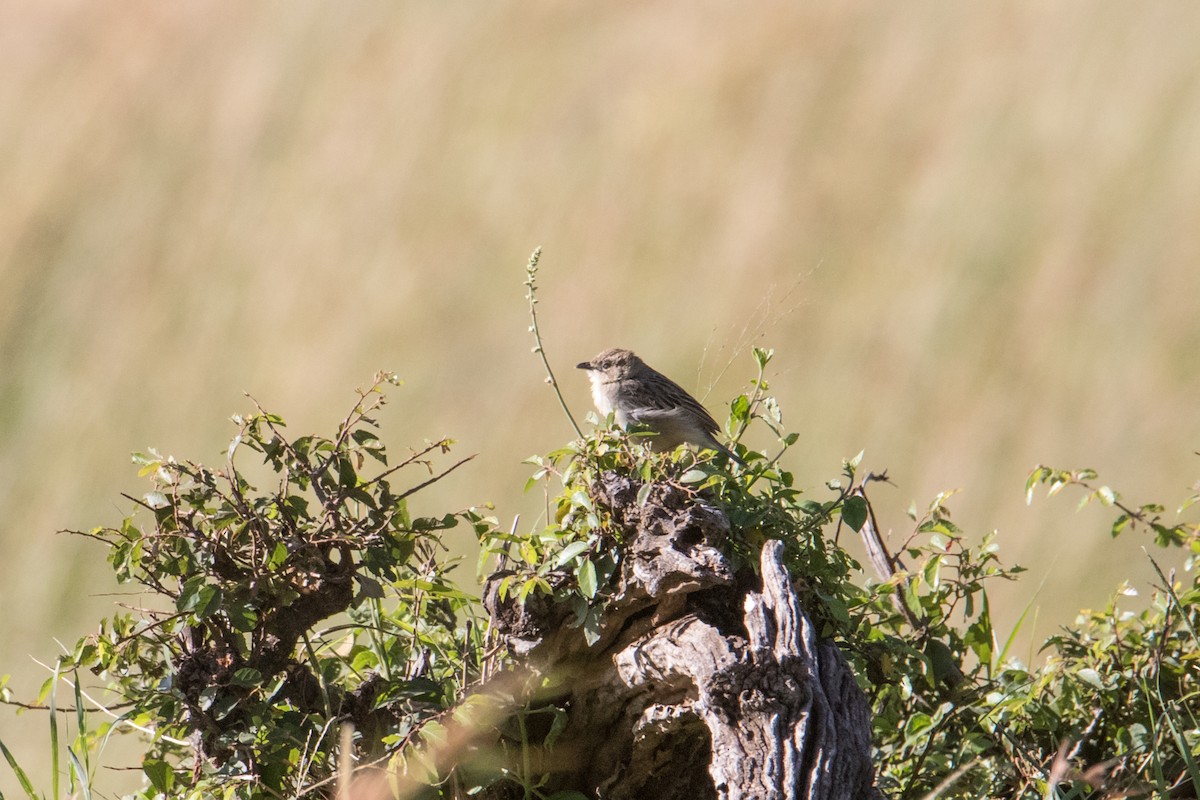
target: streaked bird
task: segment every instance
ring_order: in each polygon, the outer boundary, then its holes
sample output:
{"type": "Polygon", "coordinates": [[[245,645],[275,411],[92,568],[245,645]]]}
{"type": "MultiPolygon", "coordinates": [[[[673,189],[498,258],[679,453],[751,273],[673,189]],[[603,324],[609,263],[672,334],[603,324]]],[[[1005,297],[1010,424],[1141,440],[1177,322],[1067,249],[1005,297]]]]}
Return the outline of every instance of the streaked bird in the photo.
{"type": "Polygon", "coordinates": [[[621,427],[628,428],[631,423],[642,425],[657,434],[649,439],[649,446],[655,450],[670,450],[685,442],[721,452],[741,464],[743,460],[715,439],[720,426],[701,404],[679,385],[649,366],[633,352],[623,349],[607,349],[591,360],[577,364],[577,368],[586,370],[590,379],[594,403],[602,415],[612,414],[621,427]]]}

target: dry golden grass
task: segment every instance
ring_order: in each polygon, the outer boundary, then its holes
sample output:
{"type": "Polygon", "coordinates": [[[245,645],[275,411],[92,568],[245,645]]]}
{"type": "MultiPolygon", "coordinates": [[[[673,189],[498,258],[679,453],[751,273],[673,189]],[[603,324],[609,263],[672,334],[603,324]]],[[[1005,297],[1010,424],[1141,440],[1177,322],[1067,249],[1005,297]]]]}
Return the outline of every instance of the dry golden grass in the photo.
{"type": "Polygon", "coordinates": [[[1194,45],[1200,10],[1182,5],[1039,3],[839,6],[606,3],[119,4],[37,0],[0,7],[0,530],[5,552],[0,655],[19,692],[31,693],[42,678],[25,655],[53,656],[52,636],[73,640],[109,605],[98,551],[52,531],[118,521],[118,491],[139,489],[126,454],[151,444],[181,456],[216,460],[248,390],[300,430],[333,425],[356,385],[384,366],[407,378],[383,422],[392,448],[449,433],[480,458],[423,498],[430,512],[493,499],[506,519],[539,503],[521,495],[523,456],[557,446],[571,435],[529,349],[521,282],[528,252],[544,244],[541,312],[549,350],[582,413],[589,400],[569,365],[607,346],[631,346],[719,408],[751,373],[748,341],[778,349],[775,386],[804,445],[792,469],[814,488],[863,446],[873,467],[888,467],[899,487],[878,497],[888,520],[901,527],[907,502],[960,486],[959,521],[976,532],[999,526],[1006,556],[1035,568],[1018,589],[1000,594],[1000,618],[1012,621],[1044,577],[1042,633],[1080,606],[1099,604],[1119,578],[1150,575],[1135,541],[1105,544],[1102,513],[1073,516],[1070,501],[1024,507],[1021,482],[1035,462],[1091,467],[1145,500],[1178,498],[1197,470],[1200,327],[1200,53],[1194,45]]]}

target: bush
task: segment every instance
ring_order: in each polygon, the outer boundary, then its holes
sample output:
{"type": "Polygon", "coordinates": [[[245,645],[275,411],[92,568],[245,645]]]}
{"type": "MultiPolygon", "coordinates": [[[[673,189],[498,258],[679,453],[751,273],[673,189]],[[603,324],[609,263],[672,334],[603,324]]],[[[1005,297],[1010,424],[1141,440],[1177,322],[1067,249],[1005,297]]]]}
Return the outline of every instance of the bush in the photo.
{"type": "MultiPolygon", "coordinates": [[[[1020,665],[993,631],[986,585],[1021,573],[1000,563],[993,536],[970,546],[940,496],[912,520],[912,534],[871,580],[838,541],[855,530],[879,544],[867,490],[885,475],[861,474],[860,456],[845,463],[823,499],[806,497],[780,462],[799,437],[786,429],[763,374],[772,353],[755,350],[759,376],[732,403],[728,430],[747,466],[735,467],[718,454],[655,453],[607,426],[531,463],[548,499],[546,523],[532,535],[500,530],[482,509],[413,518],[408,498],[468,460],[434,468],[452,442],[430,442],[391,464],[374,418],[390,376],[380,375],[331,436],[286,437],[283,419],[262,409],[234,420],[239,429],[219,470],[150,453],[134,457],[153,485],[121,527],[86,533],[106,546],[118,579],[139,584],[150,594],[144,608],[111,616],[62,659],[42,695],[53,699],[60,674],[75,676],[78,736],[69,751],[72,788],[89,788],[95,753],[113,729],[140,731],[146,740],[144,797],[290,797],[329,792],[338,774],[373,766],[398,796],[545,796],[531,746],[552,747],[562,715],[530,698],[538,688],[499,674],[503,656],[489,651],[480,603],[455,585],[439,533],[465,521],[481,539],[480,570],[503,567],[499,592],[526,602],[541,597],[571,609],[566,624],[595,639],[623,552],[621,531],[595,499],[599,476],[612,472],[636,481],[639,503],[653,502],[664,483],[719,506],[732,522],[728,556],[739,571],[752,571],[764,540],[781,539],[805,609],[848,658],[872,703],[879,786],[891,797],[1085,796],[1117,793],[1194,794],[1200,740],[1195,559],[1200,547],[1196,524],[1164,522],[1160,505],[1129,506],[1087,471],[1034,470],[1027,488],[1074,489],[1117,510],[1113,533],[1147,530],[1159,546],[1188,548],[1190,584],[1165,577],[1145,610],[1134,615],[1114,602],[1046,640],[1044,666],[1020,665]],[[82,669],[100,676],[120,716],[92,728],[77,678],[82,669]],[[766,424],[777,442],[769,456],[736,444],[750,424],[766,424]],[[399,489],[392,485],[416,468],[425,471],[399,489]],[[240,467],[248,450],[262,463],[240,467]]],[[[33,784],[8,757],[31,798],[33,784]]]]}
{"type": "Polygon", "coordinates": [[[357,750],[365,759],[386,755],[428,720],[456,704],[479,673],[484,632],[474,600],[454,585],[438,533],[459,524],[465,513],[412,518],[407,499],[467,460],[435,472],[430,459],[449,452],[450,440],[432,441],[391,465],[372,416],[385,401],[380,387],[394,377],[381,374],[331,436],[285,437],[283,419],[263,410],[233,420],[239,427],[220,470],[146,453],[134,457],[154,487],[135,503],[151,523],[128,517],[119,528],[95,530],[87,534],[109,546],[109,561],[120,581],[137,583],[150,593],[149,607],[102,620],[98,633],[81,640],[59,667],[62,672],[88,669],[105,678],[108,690],[123,701],[123,721],[152,732],[142,767],[149,781],[144,796],[207,796],[228,793],[291,797],[333,775],[339,722],[354,724],[357,750]],[[254,486],[239,463],[248,449],[259,456],[263,490],[254,486]],[[392,484],[413,469],[429,474],[398,490],[392,484]]]}

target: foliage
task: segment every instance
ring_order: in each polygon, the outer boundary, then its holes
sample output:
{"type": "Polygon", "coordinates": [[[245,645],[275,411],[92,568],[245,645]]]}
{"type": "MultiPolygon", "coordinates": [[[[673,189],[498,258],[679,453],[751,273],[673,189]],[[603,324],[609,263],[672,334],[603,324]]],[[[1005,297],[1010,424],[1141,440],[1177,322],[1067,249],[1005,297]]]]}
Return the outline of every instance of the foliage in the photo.
{"type": "Polygon", "coordinates": [[[460,700],[467,684],[479,674],[483,631],[473,599],[454,586],[438,535],[459,522],[461,514],[413,518],[407,498],[467,460],[435,472],[430,459],[449,450],[450,440],[432,441],[391,466],[373,415],[384,402],[381,385],[396,378],[381,374],[331,436],[285,437],[283,419],[262,409],[233,421],[239,426],[220,470],[151,453],[134,456],[154,488],[136,502],[140,512],[113,529],[97,529],[87,534],[109,546],[109,560],[120,581],[139,584],[150,594],[143,607],[101,621],[98,632],[81,640],[59,666],[61,672],[88,669],[103,677],[125,711],[121,722],[153,732],[142,766],[148,782],[144,795],[294,796],[332,776],[340,722],[350,721],[358,732],[357,751],[364,756],[379,755],[460,700]],[[400,490],[392,484],[405,469],[420,469],[429,475],[400,490]],[[238,464],[247,449],[261,462],[246,469],[238,464]],[[250,482],[253,469],[268,487],[260,490],[250,482]]]}
{"type": "MultiPolygon", "coordinates": [[[[96,761],[88,758],[116,727],[149,732],[143,796],[298,796],[319,790],[351,764],[378,764],[396,796],[460,797],[504,784],[517,796],[566,798],[577,793],[548,794],[531,752],[552,746],[565,718],[559,709],[529,701],[537,689],[510,673],[478,685],[489,663],[477,602],[453,586],[438,534],[465,519],[480,539],[480,573],[503,567],[502,594],[567,604],[582,637],[595,637],[620,573],[623,533],[594,489],[603,474],[613,471],[641,482],[638,503],[649,503],[664,482],[723,510],[732,524],[726,554],[742,577],[752,576],[764,540],[781,539],[805,609],[846,654],[873,704],[879,787],[890,797],[1099,796],[1177,792],[1200,783],[1200,619],[1194,567],[1200,528],[1190,521],[1169,521],[1162,505],[1129,505],[1090,472],[1036,468],[1026,488],[1072,489],[1119,512],[1111,533],[1147,531],[1157,546],[1186,549],[1188,582],[1166,574],[1144,609],[1126,611],[1127,585],[1103,611],[1087,611],[1044,643],[1045,664],[1023,665],[1009,653],[1017,630],[1001,641],[991,621],[987,582],[1018,579],[1022,569],[1001,564],[994,534],[974,544],[954,523],[943,493],[922,512],[911,508],[912,532],[891,555],[880,538],[867,490],[887,477],[862,471],[862,454],[845,462],[817,500],[799,489],[781,461],[800,438],[787,430],[764,374],[772,351],[754,350],[758,374],[731,403],[727,431],[744,466],[711,451],[651,452],[644,432],[621,433],[608,424],[552,453],[529,459],[535,470],[526,488],[543,487],[547,516],[532,534],[503,530],[481,509],[414,519],[406,499],[456,466],[435,473],[427,459],[448,449],[450,441],[432,442],[391,467],[374,420],[382,378],[366,391],[332,437],[284,438],[282,419],[261,409],[243,419],[221,470],[149,454],[136,459],[155,485],[121,527],[87,534],[109,545],[109,560],[119,577],[149,590],[148,607],[111,617],[58,664],[62,676],[93,669],[120,699],[118,721],[90,727],[76,678],[77,737],[69,749],[71,786],[86,790],[96,761]],[[260,491],[234,459],[246,448],[256,453],[273,488],[260,491]],[[854,532],[877,549],[870,578],[842,542],[854,532]],[[770,453],[751,451],[740,442],[750,425],[764,425],[775,439],[770,453]],[[401,491],[390,486],[400,469],[427,466],[431,477],[401,491]]],[[[5,748],[4,753],[31,798],[33,786],[5,748]]],[[[58,674],[44,692],[54,701],[58,674]]]]}
{"type": "Polygon", "coordinates": [[[823,503],[807,500],[794,485],[794,476],[779,465],[780,459],[798,441],[798,434],[784,432],[778,403],[766,393],[770,387],[762,373],[773,352],[754,349],[759,372],[750,392],[733,400],[727,429],[739,454],[748,464],[737,470],[725,456],[710,451],[700,454],[682,447],[670,453],[657,453],[646,447],[647,432],[627,435],[613,427],[611,418],[593,434],[548,454],[527,460],[537,468],[525,486],[527,491],[543,482],[547,501],[546,524],[532,535],[491,531],[481,540],[480,573],[486,572],[493,556],[512,571],[499,587],[502,594],[513,592],[522,600],[535,591],[570,600],[575,609],[575,621],[591,639],[620,564],[622,532],[602,503],[597,503],[593,488],[606,471],[636,477],[641,483],[637,503],[647,503],[656,483],[674,483],[692,496],[716,503],[728,515],[735,534],[728,544],[734,569],[755,568],[761,545],[769,538],[781,539],[787,544],[786,556],[793,573],[805,575],[807,594],[826,599],[841,623],[848,623],[846,592],[858,594],[847,579],[858,566],[844,550],[822,535],[826,525],[838,516],[854,482],[854,465],[845,464],[845,482],[831,482],[835,497],[823,503]],[[762,419],[774,433],[780,449],[772,458],[736,443],[753,419],[762,419]]]}
{"type": "MultiPolygon", "coordinates": [[[[1082,796],[1094,790],[1176,786],[1194,772],[1200,702],[1194,687],[1200,652],[1195,636],[1197,588],[1156,592],[1149,608],[1138,614],[1119,610],[1115,602],[1102,613],[1084,612],[1073,626],[1045,641],[1046,664],[1039,669],[1019,663],[1009,652],[1021,625],[1001,641],[993,627],[987,582],[1017,579],[1024,569],[1001,564],[995,533],[974,544],[953,522],[944,492],[922,513],[910,508],[913,531],[877,577],[870,580],[838,541],[844,527],[873,537],[876,525],[865,488],[887,476],[860,474],[862,454],[844,463],[841,476],[827,482],[827,499],[806,498],[779,460],[799,438],[787,430],[763,374],[772,352],[755,350],[759,373],[748,392],[732,400],[727,430],[746,466],[740,469],[720,455],[680,449],[662,455],[643,446],[642,435],[614,432],[611,419],[592,435],[530,462],[536,468],[526,487],[545,486],[546,523],[531,536],[492,530],[482,539],[481,573],[493,557],[510,572],[500,589],[523,598],[542,592],[574,607],[573,624],[593,639],[620,566],[621,532],[591,489],[608,470],[642,480],[639,503],[651,497],[655,483],[670,482],[723,509],[733,524],[728,554],[739,569],[753,569],[764,538],[781,538],[807,610],[848,655],[873,703],[880,786],[890,796],[1082,796]],[[779,448],[770,456],[735,444],[754,421],[767,424],[779,448]]],[[[1152,532],[1158,545],[1182,545],[1198,553],[1196,525],[1163,522],[1161,506],[1124,507],[1113,490],[1088,486],[1092,472],[1065,473],[1039,468],[1029,482],[1046,481],[1054,492],[1073,483],[1121,511],[1113,532],[1141,526],[1152,532]]]]}
{"type": "MultiPolygon", "coordinates": [[[[1163,576],[1146,609],[1137,612],[1121,608],[1125,599],[1139,593],[1123,585],[1103,611],[1083,611],[1074,623],[1043,642],[1044,665],[1025,665],[1008,654],[1017,629],[1000,645],[991,626],[987,597],[979,583],[985,578],[1016,575],[996,565],[993,537],[985,537],[980,548],[962,548],[960,535],[941,514],[940,497],[916,529],[931,536],[904,549],[914,564],[901,579],[907,597],[916,585],[925,587],[920,608],[933,627],[878,616],[873,636],[884,630],[884,655],[890,665],[897,653],[909,653],[909,668],[891,671],[897,678],[875,684],[876,737],[881,759],[880,786],[893,797],[939,796],[971,798],[992,796],[1069,797],[1185,794],[1200,784],[1196,763],[1200,745],[1200,640],[1196,635],[1200,589],[1193,571],[1188,584],[1163,576]],[[919,680],[913,680],[914,652],[897,639],[920,634],[937,630],[926,646],[927,667],[919,680]],[[958,554],[949,578],[955,586],[947,596],[936,588],[947,541],[958,554]],[[948,654],[956,668],[948,681],[938,668],[948,654]],[[949,613],[961,599],[963,617],[956,624],[949,613]]],[[[1153,534],[1155,545],[1188,547],[1194,559],[1197,526],[1191,522],[1165,523],[1160,505],[1126,506],[1112,489],[1092,486],[1093,470],[1070,472],[1037,467],[1026,485],[1030,496],[1037,484],[1048,484],[1052,495],[1070,485],[1086,490],[1082,503],[1097,500],[1120,510],[1112,532],[1142,528],[1153,534]]],[[[1197,499],[1194,494],[1179,507],[1181,513],[1197,499]]]]}
{"type": "MultiPolygon", "coordinates": [[[[882,785],[914,797],[933,786],[921,776],[942,775],[960,760],[952,753],[931,752],[930,739],[946,727],[942,719],[953,709],[952,694],[966,695],[965,684],[985,682],[994,660],[994,643],[984,582],[997,578],[1012,578],[1022,570],[1001,567],[993,539],[969,548],[940,495],[916,524],[904,551],[917,565],[906,571],[894,560],[886,580],[861,581],[862,568],[839,542],[842,532],[868,529],[872,512],[863,487],[886,476],[859,473],[862,454],[843,463],[841,475],[825,484],[830,495],[822,500],[806,497],[780,462],[800,436],[787,430],[764,373],[773,352],[754,350],[758,373],[747,392],[733,398],[726,429],[746,467],[738,467],[720,454],[681,449],[661,454],[644,447],[642,434],[625,435],[612,429],[612,419],[596,433],[545,456],[529,459],[536,469],[525,489],[544,483],[547,501],[546,524],[532,536],[493,530],[482,540],[481,573],[493,555],[510,572],[499,588],[523,599],[534,593],[551,594],[575,607],[574,623],[590,641],[597,635],[607,596],[615,589],[622,548],[621,531],[591,488],[607,470],[640,479],[639,504],[651,498],[656,484],[667,482],[686,489],[694,497],[719,506],[730,519],[732,534],[725,548],[736,571],[754,571],[762,544],[770,537],[785,542],[785,557],[807,611],[847,654],[874,702],[882,785]],[[749,425],[762,422],[775,438],[771,455],[750,450],[738,443],[749,425]],[[963,670],[969,661],[981,666],[964,677],[963,670]]],[[[956,742],[968,759],[994,743],[991,736],[977,734],[974,740],[956,742]]]]}

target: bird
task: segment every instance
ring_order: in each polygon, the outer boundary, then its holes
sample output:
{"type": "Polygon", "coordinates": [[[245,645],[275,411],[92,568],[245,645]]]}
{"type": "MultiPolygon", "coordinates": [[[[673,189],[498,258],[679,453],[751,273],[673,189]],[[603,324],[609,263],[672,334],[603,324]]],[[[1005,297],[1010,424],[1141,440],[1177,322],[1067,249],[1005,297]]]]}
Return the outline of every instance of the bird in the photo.
{"type": "Polygon", "coordinates": [[[613,347],[602,352],[590,360],[577,364],[577,368],[586,370],[591,383],[592,397],[598,411],[603,415],[613,414],[618,425],[627,429],[631,423],[645,426],[656,434],[648,444],[653,450],[670,450],[686,442],[723,453],[740,464],[746,463],[714,437],[720,426],[702,405],[679,385],[648,365],[632,351],[613,347]]]}

